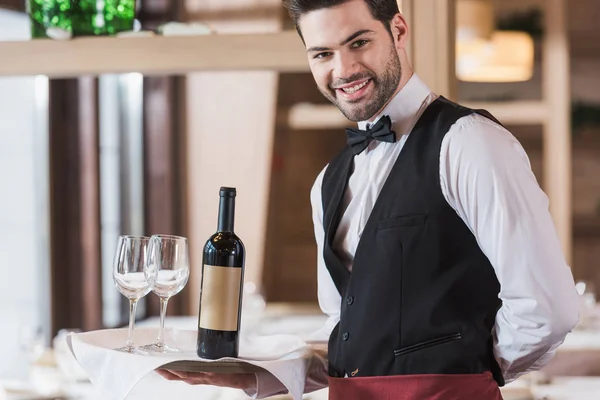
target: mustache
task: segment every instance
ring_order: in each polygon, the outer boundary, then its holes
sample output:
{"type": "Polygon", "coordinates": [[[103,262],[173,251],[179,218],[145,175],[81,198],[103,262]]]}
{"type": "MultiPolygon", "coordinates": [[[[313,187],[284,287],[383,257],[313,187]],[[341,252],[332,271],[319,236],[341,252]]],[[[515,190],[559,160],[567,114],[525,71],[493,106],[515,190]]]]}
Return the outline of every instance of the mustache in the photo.
{"type": "Polygon", "coordinates": [[[362,72],[364,73],[358,73],[354,74],[347,78],[342,78],[338,79],[335,83],[330,84],[329,87],[332,91],[339,87],[358,80],[366,79],[370,79],[374,81],[375,81],[375,78],[373,74],[362,72]]]}

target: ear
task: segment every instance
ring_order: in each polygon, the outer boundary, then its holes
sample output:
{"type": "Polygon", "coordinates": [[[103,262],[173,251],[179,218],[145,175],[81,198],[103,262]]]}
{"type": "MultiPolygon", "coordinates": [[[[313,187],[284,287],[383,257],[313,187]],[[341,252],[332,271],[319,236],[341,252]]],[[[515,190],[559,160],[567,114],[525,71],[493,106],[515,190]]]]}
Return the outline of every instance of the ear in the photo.
{"type": "Polygon", "coordinates": [[[405,50],[408,44],[408,36],[409,30],[408,26],[404,17],[401,13],[397,13],[390,22],[390,26],[395,45],[398,50],[405,50]]]}

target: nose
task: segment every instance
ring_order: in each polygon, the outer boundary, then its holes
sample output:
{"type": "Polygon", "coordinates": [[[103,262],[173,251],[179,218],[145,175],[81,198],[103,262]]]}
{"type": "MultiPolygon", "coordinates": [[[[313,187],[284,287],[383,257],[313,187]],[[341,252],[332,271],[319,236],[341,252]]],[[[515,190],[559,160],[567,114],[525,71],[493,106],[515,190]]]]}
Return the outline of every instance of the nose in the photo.
{"type": "Polygon", "coordinates": [[[335,63],[333,71],[333,81],[335,82],[339,80],[345,80],[349,78],[360,70],[358,61],[354,55],[350,53],[340,52],[335,59],[335,63]]]}

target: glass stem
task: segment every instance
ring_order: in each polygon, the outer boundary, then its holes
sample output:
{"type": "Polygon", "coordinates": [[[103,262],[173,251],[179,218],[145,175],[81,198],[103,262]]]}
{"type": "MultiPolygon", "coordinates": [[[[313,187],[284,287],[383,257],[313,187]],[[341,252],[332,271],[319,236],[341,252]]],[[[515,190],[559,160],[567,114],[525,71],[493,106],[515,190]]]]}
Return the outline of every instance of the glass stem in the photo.
{"type": "Polygon", "coordinates": [[[157,346],[160,347],[164,347],[164,337],[163,333],[164,329],[164,323],[165,317],[168,301],[170,299],[166,298],[160,297],[160,325],[159,332],[157,340],[157,346]]]}
{"type": "Polygon", "coordinates": [[[128,338],[126,344],[127,348],[133,348],[134,344],[133,345],[132,334],[134,328],[136,312],[137,305],[138,299],[130,299],[130,310],[129,321],[128,338]]]}

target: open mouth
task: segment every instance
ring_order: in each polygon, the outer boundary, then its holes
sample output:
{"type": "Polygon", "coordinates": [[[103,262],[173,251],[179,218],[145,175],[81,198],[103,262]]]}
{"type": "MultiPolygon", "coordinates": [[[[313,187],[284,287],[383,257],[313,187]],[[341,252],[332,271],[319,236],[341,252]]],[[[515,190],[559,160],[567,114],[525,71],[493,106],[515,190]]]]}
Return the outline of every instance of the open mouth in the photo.
{"type": "Polygon", "coordinates": [[[362,97],[367,91],[371,86],[371,79],[368,79],[358,82],[342,87],[335,89],[338,96],[344,99],[349,100],[356,100],[362,97]]]}

